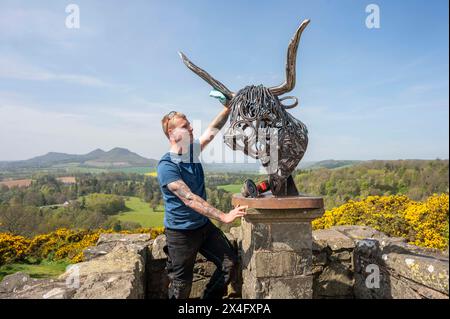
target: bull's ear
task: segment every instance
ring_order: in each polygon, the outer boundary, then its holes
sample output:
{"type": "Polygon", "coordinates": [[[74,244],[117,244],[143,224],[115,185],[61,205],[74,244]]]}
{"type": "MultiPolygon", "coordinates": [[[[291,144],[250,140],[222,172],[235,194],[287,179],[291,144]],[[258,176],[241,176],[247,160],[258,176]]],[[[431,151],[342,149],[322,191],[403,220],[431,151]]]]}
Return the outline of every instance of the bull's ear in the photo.
{"type": "Polygon", "coordinates": [[[296,61],[297,51],[300,40],[301,35],[303,31],[309,23],[310,21],[309,19],[305,19],[298,28],[296,32],[290,42],[287,53],[286,72],[286,78],[285,82],[278,86],[269,88],[272,93],[273,94],[278,96],[286,93],[290,91],[295,87],[296,75],[296,61]]]}
{"type": "Polygon", "coordinates": [[[204,70],[200,68],[193,63],[181,52],[179,52],[180,57],[181,57],[184,64],[191,70],[199,76],[209,84],[215,89],[225,95],[226,98],[230,100],[233,98],[234,94],[233,92],[229,90],[226,86],[219,81],[215,79],[208,73],[204,70]]]}
{"type": "Polygon", "coordinates": [[[298,98],[294,96],[284,96],[286,97],[279,98],[280,104],[286,109],[290,109],[296,107],[298,104],[298,98]],[[292,100],[294,101],[290,104],[284,104],[280,102],[284,100],[292,100]]]}

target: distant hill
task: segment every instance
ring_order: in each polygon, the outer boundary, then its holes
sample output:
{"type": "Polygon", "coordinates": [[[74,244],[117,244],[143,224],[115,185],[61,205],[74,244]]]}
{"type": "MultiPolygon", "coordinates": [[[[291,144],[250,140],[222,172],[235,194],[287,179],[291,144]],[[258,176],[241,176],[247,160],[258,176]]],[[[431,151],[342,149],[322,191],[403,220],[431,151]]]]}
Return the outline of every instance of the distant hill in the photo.
{"type": "MultiPolygon", "coordinates": [[[[256,163],[205,163],[203,164],[205,171],[214,172],[231,172],[236,173],[240,172],[255,173],[262,172],[260,162],[256,163]]],[[[297,168],[300,169],[313,169],[326,168],[331,169],[351,166],[362,162],[364,161],[352,160],[331,160],[316,161],[306,162],[300,162],[297,168]]]]}
{"type": "Polygon", "coordinates": [[[83,155],[71,154],[52,152],[26,160],[18,161],[0,162],[0,168],[3,169],[30,168],[46,168],[58,166],[74,166],[97,167],[103,168],[120,167],[138,167],[142,166],[155,167],[158,161],[153,159],[149,159],[141,156],[124,148],[114,148],[109,151],[105,151],[98,149],[83,155]]]}
{"type": "MultiPolygon", "coordinates": [[[[109,168],[144,167],[155,168],[159,160],[145,158],[136,153],[132,152],[125,148],[116,147],[108,151],[97,149],[83,155],[52,152],[26,160],[14,161],[0,161],[0,169],[6,170],[29,169],[63,168],[70,167],[109,168]]],[[[240,172],[253,173],[261,172],[259,162],[255,163],[204,163],[203,165],[206,172],[231,172],[236,173],[240,172]]],[[[356,164],[362,161],[342,160],[326,160],[315,162],[301,162],[298,167],[300,169],[337,168],[356,164]]]]}

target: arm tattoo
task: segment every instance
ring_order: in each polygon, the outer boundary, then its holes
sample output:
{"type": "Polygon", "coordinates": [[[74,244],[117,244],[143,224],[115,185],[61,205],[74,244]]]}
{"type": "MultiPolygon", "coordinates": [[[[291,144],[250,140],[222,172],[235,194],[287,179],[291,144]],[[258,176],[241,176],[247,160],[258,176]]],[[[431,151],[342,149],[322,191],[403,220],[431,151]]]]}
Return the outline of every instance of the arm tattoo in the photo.
{"type": "Polygon", "coordinates": [[[230,113],[228,109],[224,109],[212,122],[210,125],[210,127],[215,128],[213,129],[221,130],[222,128],[225,124],[228,118],[230,113]]]}
{"type": "Polygon", "coordinates": [[[220,112],[217,116],[209,125],[207,129],[201,138],[202,147],[202,151],[205,146],[211,142],[216,135],[223,127],[227,121],[230,113],[229,109],[226,108],[220,112]]]}
{"type": "Polygon", "coordinates": [[[176,181],[168,184],[168,189],[176,195],[187,206],[193,209],[197,212],[207,217],[215,219],[220,221],[224,213],[211,205],[198,195],[194,194],[186,184],[181,180],[176,181]]]}

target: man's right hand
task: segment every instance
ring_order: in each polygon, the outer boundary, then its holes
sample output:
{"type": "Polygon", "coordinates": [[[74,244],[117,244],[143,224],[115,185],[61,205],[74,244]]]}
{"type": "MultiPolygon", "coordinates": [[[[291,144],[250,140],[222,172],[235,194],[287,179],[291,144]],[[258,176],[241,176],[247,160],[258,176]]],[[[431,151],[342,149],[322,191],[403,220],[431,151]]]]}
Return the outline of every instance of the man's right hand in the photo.
{"type": "Polygon", "coordinates": [[[227,224],[233,222],[235,219],[243,216],[246,215],[246,208],[247,210],[248,206],[243,206],[237,205],[236,207],[227,214],[224,214],[221,221],[227,224]]]}

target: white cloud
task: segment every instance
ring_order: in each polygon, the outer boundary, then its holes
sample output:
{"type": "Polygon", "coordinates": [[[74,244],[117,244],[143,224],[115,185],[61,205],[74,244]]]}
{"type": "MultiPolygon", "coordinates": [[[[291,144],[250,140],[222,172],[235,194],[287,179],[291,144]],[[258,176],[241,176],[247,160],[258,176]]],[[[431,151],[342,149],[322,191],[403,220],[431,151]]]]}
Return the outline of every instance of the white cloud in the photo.
{"type": "Polygon", "coordinates": [[[0,102],[0,160],[14,160],[25,159],[52,151],[83,154],[97,148],[108,149],[119,146],[127,148],[144,156],[157,158],[168,149],[164,142],[165,138],[159,125],[155,125],[155,119],[151,115],[147,115],[145,123],[140,120],[141,115],[129,113],[126,119],[113,113],[109,114],[103,112],[79,113],[68,113],[48,111],[7,103],[0,102]],[[106,121],[108,125],[102,125],[102,121],[106,121]]]}
{"type": "Polygon", "coordinates": [[[111,87],[116,86],[93,76],[78,74],[74,74],[59,72],[53,72],[43,68],[38,67],[16,58],[0,56],[0,78],[13,79],[36,81],[60,81],[94,87],[111,87]]]}
{"type": "MultiPolygon", "coordinates": [[[[56,6],[57,10],[50,10],[39,8],[33,8],[31,3],[26,6],[17,7],[11,6],[9,7],[3,6],[0,12],[0,35],[2,39],[22,39],[27,38],[35,40],[37,39],[54,41],[53,43],[71,47],[74,44],[70,40],[72,34],[70,29],[66,29],[65,22],[67,14],[65,11],[66,4],[62,3],[56,6]]],[[[77,36],[92,36],[97,35],[98,30],[94,30],[91,25],[83,24],[81,28],[77,29],[77,36]]]]}

